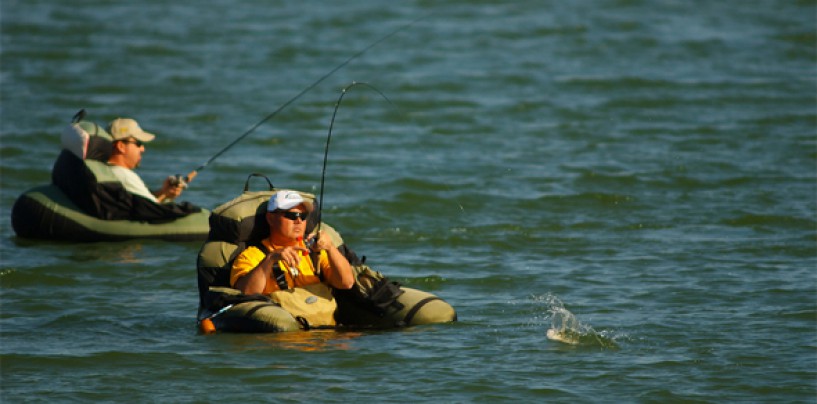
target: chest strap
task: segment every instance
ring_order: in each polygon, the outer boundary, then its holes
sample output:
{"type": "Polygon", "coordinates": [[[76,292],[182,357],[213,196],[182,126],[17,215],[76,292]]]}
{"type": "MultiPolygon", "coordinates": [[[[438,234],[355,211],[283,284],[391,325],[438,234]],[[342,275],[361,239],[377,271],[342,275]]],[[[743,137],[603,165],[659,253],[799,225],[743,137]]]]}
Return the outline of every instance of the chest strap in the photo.
{"type": "Polygon", "coordinates": [[[273,277],[277,284],[280,290],[288,290],[289,286],[284,272],[277,261],[272,264],[272,273],[273,277]]]}
{"type": "MultiPolygon", "coordinates": [[[[276,282],[280,290],[286,290],[290,289],[285,273],[281,268],[278,262],[276,260],[272,265],[272,277],[276,282]]],[[[318,262],[318,253],[310,251],[310,259],[313,265],[313,271],[317,277],[323,281],[323,276],[322,272],[317,264],[318,262]]],[[[265,255],[265,260],[268,255],[268,248],[260,241],[249,244],[255,247],[265,255]]]]}

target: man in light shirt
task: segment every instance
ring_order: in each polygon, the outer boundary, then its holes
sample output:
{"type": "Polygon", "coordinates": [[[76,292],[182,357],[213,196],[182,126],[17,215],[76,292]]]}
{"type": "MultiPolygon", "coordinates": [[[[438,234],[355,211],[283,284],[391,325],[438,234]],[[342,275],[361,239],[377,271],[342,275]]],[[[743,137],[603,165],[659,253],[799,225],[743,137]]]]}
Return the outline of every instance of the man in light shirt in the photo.
{"type": "Polygon", "coordinates": [[[145,143],[154,140],[155,135],[144,131],[135,120],[127,118],[117,118],[109,124],[108,131],[113,138],[113,148],[108,163],[111,167],[114,174],[129,193],[140,196],[157,203],[173,200],[180,196],[184,188],[183,184],[170,178],[165,179],[160,190],[153,192],[149,190],[142,179],[133,170],[138,167],[145,149],[145,143]]]}

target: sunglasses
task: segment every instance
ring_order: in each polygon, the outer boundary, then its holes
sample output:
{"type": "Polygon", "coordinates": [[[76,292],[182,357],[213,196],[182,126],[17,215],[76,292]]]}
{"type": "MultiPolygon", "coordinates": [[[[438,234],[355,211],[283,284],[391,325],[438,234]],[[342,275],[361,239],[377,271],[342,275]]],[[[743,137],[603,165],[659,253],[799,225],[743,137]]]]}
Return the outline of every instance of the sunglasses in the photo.
{"type": "Polygon", "coordinates": [[[281,213],[284,218],[294,221],[298,219],[305,221],[307,220],[308,213],[306,212],[288,211],[282,211],[281,213]]]}
{"type": "Polygon", "coordinates": [[[145,144],[141,141],[136,139],[131,139],[127,140],[123,140],[120,142],[128,144],[133,144],[137,146],[137,147],[141,147],[145,144]]]}

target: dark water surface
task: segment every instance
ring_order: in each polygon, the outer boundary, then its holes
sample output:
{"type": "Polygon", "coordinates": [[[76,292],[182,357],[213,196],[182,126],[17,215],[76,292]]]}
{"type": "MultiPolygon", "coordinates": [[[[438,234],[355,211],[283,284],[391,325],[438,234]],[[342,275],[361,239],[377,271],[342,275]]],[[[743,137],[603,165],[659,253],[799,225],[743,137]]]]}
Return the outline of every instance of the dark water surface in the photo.
{"type": "Polygon", "coordinates": [[[484,1],[212,1],[208,2],[4,0],[0,9],[0,171],[2,182],[0,201],[0,358],[2,401],[212,402],[245,400],[279,402],[544,402],[817,402],[817,79],[817,7],[813,1],[524,1],[501,4],[484,1]],[[159,137],[147,149],[140,172],[151,186],[166,175],[191,171],[276,108],[356,52],[404,24],[426,17],[345,66],[202,171],[182,198],[211,209],[238,195],[249,172],[265,172],[277,186],[318,192],[324,143],[339,90],[353,81],[372,83],[394,103],[361,85],[350,90],[337,113],[329,161],[324,216],[371,265],[406,285],[439,294],[458,309],[459,323],[386,332],[203,336],[196,333],[195,259],[200,243],[134,242],[73,244],[18,239],[10,226],[11,205],[25,189],[50,181],[50,168],[59,151],[59,133],[78,109],[87,108],[90,119],[103,124],[118,116],[131,116],[159,137]],[[547,338],[551,328],[564,328],[565,343],[547,338]]]}

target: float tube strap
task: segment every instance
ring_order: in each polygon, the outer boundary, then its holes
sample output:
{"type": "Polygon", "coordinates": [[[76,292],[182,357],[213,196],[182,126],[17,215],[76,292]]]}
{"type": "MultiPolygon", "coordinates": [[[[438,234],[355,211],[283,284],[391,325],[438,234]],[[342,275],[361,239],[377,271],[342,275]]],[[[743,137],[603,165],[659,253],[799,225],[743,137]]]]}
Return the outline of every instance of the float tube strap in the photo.
{"type": "Polygon", "coordinates": [[[435,300],[443,300],[440,298],[435,296],[431,296],[421,300],[416,304],[412,308],[406,315],[402,322],[406,327],[410,324],[412,319],[421,308],[428,303],[435,300]]]}

